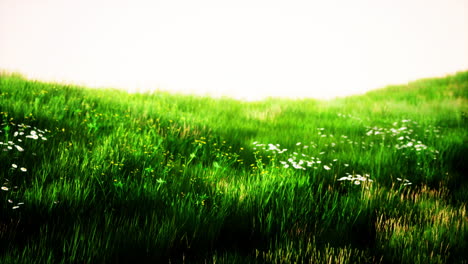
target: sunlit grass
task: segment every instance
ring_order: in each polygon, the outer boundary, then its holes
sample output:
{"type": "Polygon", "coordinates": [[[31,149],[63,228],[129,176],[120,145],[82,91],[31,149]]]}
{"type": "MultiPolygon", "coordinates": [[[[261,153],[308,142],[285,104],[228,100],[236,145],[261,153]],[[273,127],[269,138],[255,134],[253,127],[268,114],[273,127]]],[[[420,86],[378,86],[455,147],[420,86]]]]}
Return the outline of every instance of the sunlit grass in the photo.
{"type": "Polygon", "coordinates": [[[468,186],[464,171],[468,170],[465,155],[467,151],[468,72],[464,72],[447,78],[422,80],[405,86],[393,86],[363,95],[327,101],[271,99],[249,103],[226,99],[173,95],[167,93],[145,94],[129,94],[115,90],[92,90],[78,87],[28,81],[16,75],[0,75],[0,231],[0,263],[185,263],[454,263],[466,263],[465,250],[468,246],[468,219],[466,213],[468,186]]]}

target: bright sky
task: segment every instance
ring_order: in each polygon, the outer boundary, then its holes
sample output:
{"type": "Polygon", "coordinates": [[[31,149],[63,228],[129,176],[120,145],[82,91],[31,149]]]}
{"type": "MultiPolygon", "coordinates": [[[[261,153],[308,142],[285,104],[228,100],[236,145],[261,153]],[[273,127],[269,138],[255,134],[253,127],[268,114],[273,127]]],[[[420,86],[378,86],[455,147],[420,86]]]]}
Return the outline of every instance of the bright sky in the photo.
{"type": "Polygon", "coordinates": [[[158,89],[200,94],[223,95],[252,100],[272,96],[327,98],[364,92],[390,84],[397,84],[420,78],[444,75],[468,69],[468,0],[337,0],[325,1],[303,0],[158,0],[0,0],[0,69],[19,72],[31,78],[82,84],[94,87],[104,86],[137,90],[158,89]]]}

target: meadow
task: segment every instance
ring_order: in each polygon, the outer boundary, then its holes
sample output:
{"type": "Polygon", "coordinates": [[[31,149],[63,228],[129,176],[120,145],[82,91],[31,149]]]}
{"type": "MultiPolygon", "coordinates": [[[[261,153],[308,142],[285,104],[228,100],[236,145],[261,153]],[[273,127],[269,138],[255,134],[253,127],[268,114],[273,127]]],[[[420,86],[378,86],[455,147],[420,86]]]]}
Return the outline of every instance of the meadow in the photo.
{"type": "Polygon", "coordinates": [[[295,100],[272,98],[256,102],[244,102],[226,98],[217,99],[163,92],[132,94],[112,89],[96,90],[90,88],[28,80],[17,74],[0,74],[0,263],[468,263],[468,218],[466,210],[468,199],[467,155],[468,151],[468,72],[460,72],[450,76],[420,80],[404,85],[393,85],[359,95],[325,101],[309,99],[295,100]]]}

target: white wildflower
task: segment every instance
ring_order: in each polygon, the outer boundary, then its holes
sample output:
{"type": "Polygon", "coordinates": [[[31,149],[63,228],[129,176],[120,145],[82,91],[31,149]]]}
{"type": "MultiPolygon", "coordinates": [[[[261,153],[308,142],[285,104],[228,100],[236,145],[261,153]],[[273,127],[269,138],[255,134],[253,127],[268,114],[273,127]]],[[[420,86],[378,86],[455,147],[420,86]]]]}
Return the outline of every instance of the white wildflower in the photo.
{"type": "Polygon", "coordinates": [[[17,145],[15,145],[15,147],[19,152],[23,152],[24,150],[21,146],[17,145]]]}
{"type": "Polygon", "coordinates": [[[269,151],[272,150],[270,151],[279,150],[276,146],[272,144],[268,144],[268,148],[269,146],[268,151],[269,151]]]}
{"type": "Polygon", "coordinates": [[[27,135],[26,138],[30,138],[36,140],[39,138],[37,135],[27,135]]]}

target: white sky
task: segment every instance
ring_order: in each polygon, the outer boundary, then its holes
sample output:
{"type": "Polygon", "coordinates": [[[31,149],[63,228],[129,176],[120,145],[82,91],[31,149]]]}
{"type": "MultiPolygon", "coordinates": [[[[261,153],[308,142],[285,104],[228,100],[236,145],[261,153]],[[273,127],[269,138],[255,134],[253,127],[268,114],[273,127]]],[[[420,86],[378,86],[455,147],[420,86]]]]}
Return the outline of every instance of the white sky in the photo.
{"type": "Polygon", "coordinates": [[[105,86],[134,90],[159,89],[201,94],[224,95],[251,100],[271,96],[330,98],[335,96],[359,93],[391,84],[403,83],[415,79],[448,74],[468,69],[468,0],[355,0],[351,1],[275,0],[153,0],[0,0],[0,69],[20,72],[31,78],[68,82],[96,87],[105,86]]]}

